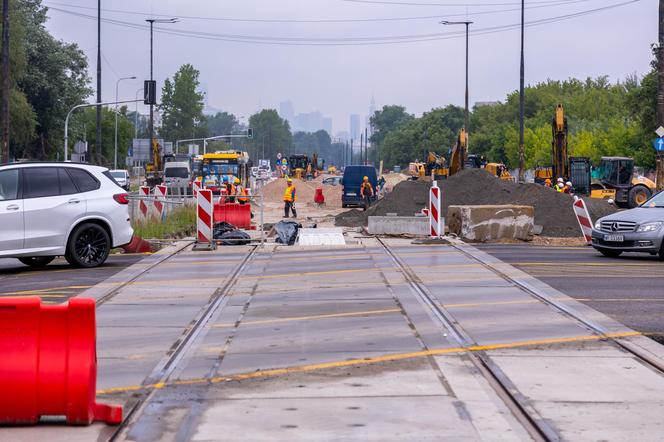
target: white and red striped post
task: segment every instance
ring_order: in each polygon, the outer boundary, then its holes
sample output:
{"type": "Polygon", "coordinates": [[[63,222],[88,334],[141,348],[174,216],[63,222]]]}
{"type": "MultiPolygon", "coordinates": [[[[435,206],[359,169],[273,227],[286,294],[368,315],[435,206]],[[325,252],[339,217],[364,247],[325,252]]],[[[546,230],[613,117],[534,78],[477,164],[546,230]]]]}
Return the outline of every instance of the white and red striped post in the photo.
{"type": "Polygon", "coordinates": [[[197,194],[197,240],[193,250],[210,250],[215,248],[216,244],[213,237],[213,214],[212,191],[208,189],[200,189],[197,194]]]}
{"type": "Polygon", "coordinates": [[[195,197],[197,196],[197,192],[202,188],[202,182],[196,179],[192,183],[193,196],[195,197]]]}
{"type": "Polygon", "coordinates": [[[154,189],[154,208],[156,212],[157,219],[163,219],[166,197],[167,191],[167,187],[163,185],[157,185],[154,189]]]}
{"type": "Polygon", "coordinates": [[[438,238],[444,235],[444,223],[442,219],[441,213],[442,199],[441,190],[437,185],[436,181],[433,181],[430,191],[429,211],[430,229],[430,236],[433,238],[438,238]]]}
{"type": "Polygon", "coordinates": [[[147,219],[148,217],[149,209],[146,198],[149,198],[150,194],[150,188],[147,186],[141,186],[139,189],[139,196],[141,197],[139,200],[139,211],[141,219],[147,219]]]}
{"type": "Polygon", "coordinates": [[[592,221],[587,208],[585,201],[581,198],[575,196],[575,200],[573,204],[573,208],[583,235],[585,239],[587,244],[590,244],[592,240],[592,221]]]}

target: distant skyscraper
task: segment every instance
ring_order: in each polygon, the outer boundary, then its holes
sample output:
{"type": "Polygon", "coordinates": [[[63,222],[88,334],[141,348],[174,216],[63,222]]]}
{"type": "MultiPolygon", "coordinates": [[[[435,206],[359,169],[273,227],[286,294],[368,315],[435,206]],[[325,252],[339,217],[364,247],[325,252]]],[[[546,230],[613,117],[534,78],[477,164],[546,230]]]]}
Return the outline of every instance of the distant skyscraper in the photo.
{"type": "Polygon", "coordinates": [[[322,120],[322,129],[325,130],[332,138],[332,118],[328,117],[323,117],[322,120]]]}
{"type": "Polygon", "coordinates": [[[283,119],[288,120],[292,127],[294,122],[295,116],[294,106],[290,100],[286,100],[288,101],[281,102],[279,106],[279,114],[283,119]]]}
{"type": "Polygon", "coordinates": [[[360,136],[360,115],[356,114],[351,114],[350,117],[350,134],[352,139],[355,140],[359,140],[360,136]]]}
{"type": "Polygon", "coordinates": [[[376,111],[375,99],[372,93],[371,103],[370,101],[369,109],[369,113],[366,124],[369,129],[369,133],[373,136],[373,128],[370,123],[370,118],[373,117],[376,111]]]}

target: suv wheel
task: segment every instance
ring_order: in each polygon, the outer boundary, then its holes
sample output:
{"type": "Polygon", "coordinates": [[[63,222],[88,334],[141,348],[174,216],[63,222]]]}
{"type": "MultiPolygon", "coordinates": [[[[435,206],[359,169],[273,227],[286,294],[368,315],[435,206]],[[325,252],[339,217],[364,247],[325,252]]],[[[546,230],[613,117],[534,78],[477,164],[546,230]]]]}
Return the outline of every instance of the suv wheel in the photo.
{"type": "Polygon", "coordinates": [[[54,260],[55,256],[41,256],[39,257],[27,257],[17,258],[20,262],[31,267],[43,267],[47,265],[54,260]]]}
{"type": "Polygon", "coordinates": [[[65,258],[73,266],[89,268],[99,266],[105,262],[110,252],[111,246],[110,238],[106,230],[97,224],[89,223],[85,223],[80,225],[73,231],[68,240],[65,258]]]}
{"type": "Polygon", "coordinates": [[[663,242],[659,252],[659,259],[663,261],[664,261],[664,242],[663,242]]]}
{"type": "Polygon", "coordinates": [[[610,257],[614,258],[619,257],[622,253],[623,252],[619,250],[607,249],[598,249],[601,254],[607,257],[610,257]]]}

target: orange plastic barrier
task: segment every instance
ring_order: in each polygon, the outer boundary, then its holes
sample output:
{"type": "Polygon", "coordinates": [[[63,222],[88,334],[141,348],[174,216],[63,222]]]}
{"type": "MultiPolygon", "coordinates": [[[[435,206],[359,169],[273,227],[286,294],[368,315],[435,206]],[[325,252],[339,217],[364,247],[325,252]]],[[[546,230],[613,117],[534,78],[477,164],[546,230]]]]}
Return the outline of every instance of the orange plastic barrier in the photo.
{"type": "Polygon", "coordinates": [[[122,407],[95,403],[97,366],[96,361],[96,337],[95,304],[93,299],[73,298],[65,305],[42,305],[39,297],[0,298],[0,424],[36,424],[42,416],[65,416],[69,425],[88,425],[95,421],[102,421],[111,424],[119,424],[122,420],[122,407]]]}
{"type": "Polygon", "coordinates": [[[215,203],[214,208],[214,221],[215,223],[224,221],[233,225],[241,229],[251,229],[251,208],[250,204],[230,203],[215,203]]]}

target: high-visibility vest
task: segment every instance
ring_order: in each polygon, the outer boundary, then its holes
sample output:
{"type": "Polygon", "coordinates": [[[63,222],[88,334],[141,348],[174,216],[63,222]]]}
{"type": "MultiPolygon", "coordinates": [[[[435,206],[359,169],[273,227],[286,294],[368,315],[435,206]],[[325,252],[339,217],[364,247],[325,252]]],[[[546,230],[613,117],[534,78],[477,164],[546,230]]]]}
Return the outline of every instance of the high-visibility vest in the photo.
{"type": "Polygon", "coordinates": [[[289,185],[286,189],[283,196],[283,201],[286,202],[294,202],[296,198],[295,194],[296,190],[294,185],[289,185]]]}
{"type": "Polygon", "coordinates": [[[373,190],[372,186],[370,182],[367,181],[362,183],[361,188],[361,196],[372,196],[373,194],[373,190]]]}
{"type": "Polygon", "coordinates": [[[241,202],[247,202],[248,200],[248,196],[247,189],[240,186],[238,186],[238,201],[241,202]]]}

